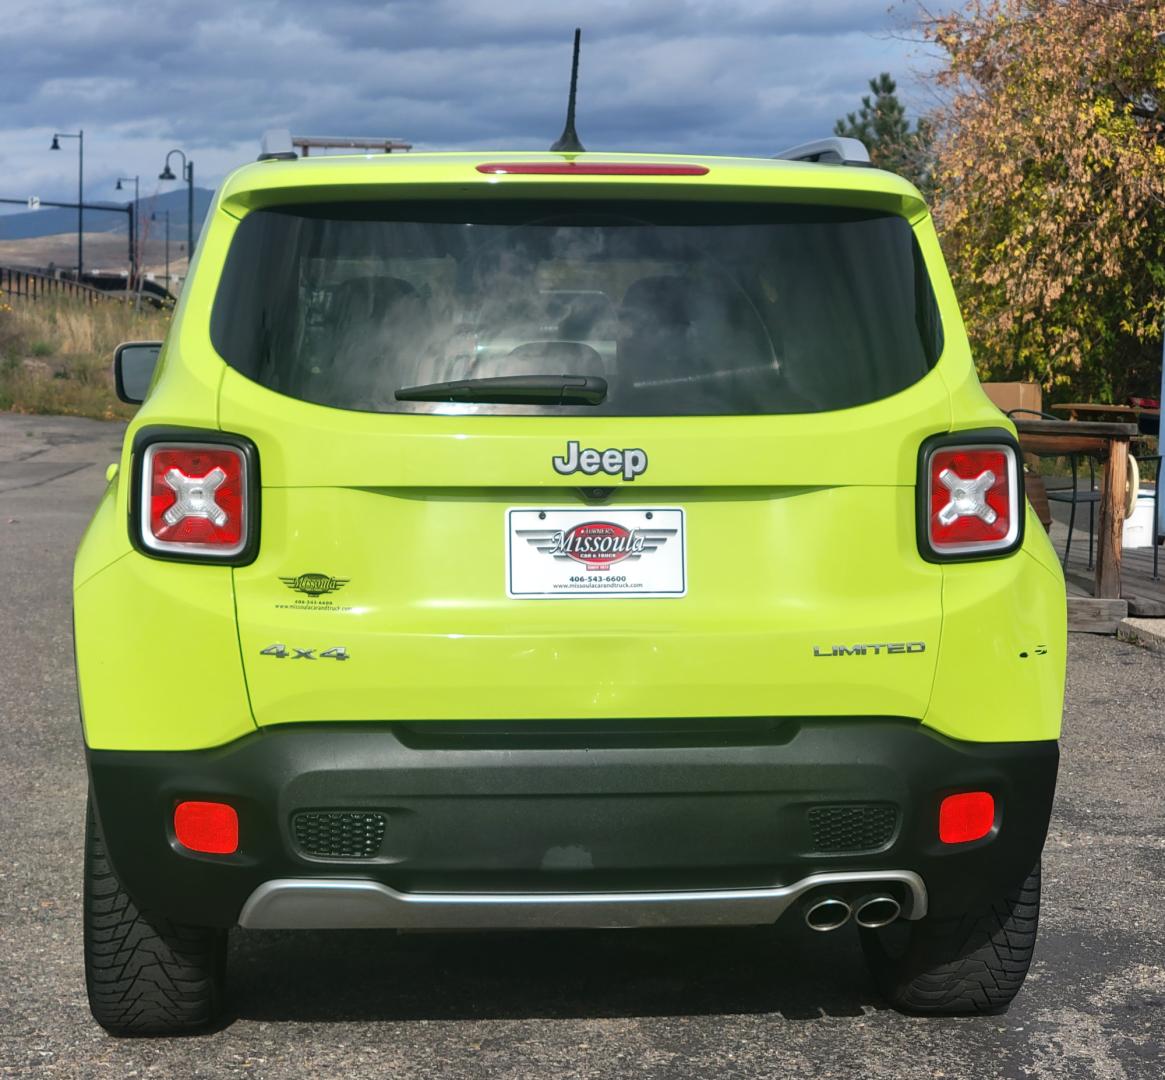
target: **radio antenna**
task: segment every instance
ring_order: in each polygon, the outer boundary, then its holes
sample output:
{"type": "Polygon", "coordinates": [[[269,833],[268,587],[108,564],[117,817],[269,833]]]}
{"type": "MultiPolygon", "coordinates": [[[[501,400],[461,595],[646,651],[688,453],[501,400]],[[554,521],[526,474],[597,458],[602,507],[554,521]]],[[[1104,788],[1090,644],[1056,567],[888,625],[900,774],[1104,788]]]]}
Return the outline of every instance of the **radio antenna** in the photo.
{"type": "Polygon", "coordinates": [[[566,122],[562,133],[554,144],[550,147],[550,151],[574,153],[585,152],[585,148],[581,143],[575,129],[575,115],[581,29],[576,27],[574,34],[573,59],[566,122]]]}

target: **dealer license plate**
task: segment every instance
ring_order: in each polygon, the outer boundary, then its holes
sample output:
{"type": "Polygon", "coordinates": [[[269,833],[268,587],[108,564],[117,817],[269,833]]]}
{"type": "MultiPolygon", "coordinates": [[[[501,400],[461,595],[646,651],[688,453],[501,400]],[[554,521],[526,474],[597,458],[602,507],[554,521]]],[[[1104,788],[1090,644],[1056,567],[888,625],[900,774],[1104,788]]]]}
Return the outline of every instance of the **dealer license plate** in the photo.
{"type": "Polygon", "coordinates": [[[563,597],[654,598],[685,596],[686,589],[684,512],[681,508],[550,509],[518,508],[507,510],[507,594],[512,598],[546,599],[563,597]]]}

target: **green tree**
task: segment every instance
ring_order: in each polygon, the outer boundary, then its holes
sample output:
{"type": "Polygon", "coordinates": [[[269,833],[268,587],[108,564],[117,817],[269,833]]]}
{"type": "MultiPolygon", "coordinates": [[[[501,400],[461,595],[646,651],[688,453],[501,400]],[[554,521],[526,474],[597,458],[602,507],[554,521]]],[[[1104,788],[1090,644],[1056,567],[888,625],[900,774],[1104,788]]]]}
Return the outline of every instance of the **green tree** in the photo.
{"type": "Polygon", "coordinates": [[[921,118],[913,128],[897,95],[896,81],[886,72],[869,81],[870,95],[863,96],[860,108],[835,124],[835,134],[860,140],[868,147],[873,165],[901,175],[912,182],[926,195],[931,192],[934,160],[932,126],[926,118],[921,118]]]}
{"type": "Polygon", "coordinates": [[[921,21],[925,37],[946,53],[946,65],[935,75],[946,104],[934,114],[939,133],[933,209],[981,373],[996,378],[1034,378],[1059,397],[1084,397],[1121,402],[1131,393],[1152,393],[1160,376],[1161,311],[1165,305],[1165,47],[1165,4],[1160,0],[966,0],[962,7],[921,21]]]}

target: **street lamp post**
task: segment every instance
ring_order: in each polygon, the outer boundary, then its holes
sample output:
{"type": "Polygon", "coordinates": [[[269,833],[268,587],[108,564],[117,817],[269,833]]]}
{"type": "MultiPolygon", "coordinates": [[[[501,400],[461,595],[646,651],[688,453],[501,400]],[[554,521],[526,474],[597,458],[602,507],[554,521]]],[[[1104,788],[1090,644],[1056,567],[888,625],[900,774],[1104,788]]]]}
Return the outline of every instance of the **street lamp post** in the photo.
{"type": "Polygon", "coordinates": [[[175,154],[181,155],[183,164],[182,169],[188,188],[188,225],[187,256],[188,261],[187,274],[193,255],[194,246],[193,231],[194,203],[194,184],[193,180],[194,172],[193,162],[189,160],[181,149],[172,149],[166,156],[164,169],[158,179],[165,181],[171,181],[177,179],[170,167],[170,159],[175,154]]]}
{"type": "MultiPolygon", "coordinates": [[[[168,209],[164,211],[165,233],[165,287],[168,293],[170,290],[170,212],[168,209]]],[[[150,220],[157,220],[157,213],[153,213],[150,220]]]]}
{"type": "Polygon", "coordinates": [[[131,267],[131,288],[136,288],[136,283],[140,270],[140,254],[138,249],[137,220],[139,205],[139,176],[135,175],[134,177],[118,177],[116,184],[116,190],[123,190],[123,183],[134,182],[134,200],[131,213],[129,217],[129,236],[131,267]]]}
{"type": "Polygon", "coordinates": [[[79,146],[78,173],[78,229],[77,282],[81,282],[83,270],[83,145],[84,133],[82,128],[76,133],[54,133],[50,150],[60,150],[59,138],[77,138],[79,146]]]}

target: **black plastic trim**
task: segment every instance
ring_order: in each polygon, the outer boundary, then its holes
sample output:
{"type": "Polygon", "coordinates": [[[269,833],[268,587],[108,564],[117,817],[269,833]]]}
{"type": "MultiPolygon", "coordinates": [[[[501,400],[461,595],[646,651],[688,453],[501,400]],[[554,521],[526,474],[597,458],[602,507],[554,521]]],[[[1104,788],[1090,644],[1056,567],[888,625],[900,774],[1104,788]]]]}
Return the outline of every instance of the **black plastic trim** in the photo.
{"type": "Polygon", "coordinates": [[[919,553],[925,561],[938,564],[964,562],[980,562],[1009,557],[1021,548],[1024,542],[1026,523],[1026,496],[1024,482],[1022,452],[1015,435],[1003,428],[985,428],[938,433],[927,437],[921,444],[918,457],[916,479],[916,536],[919,553]],[[1017,491],[1017,533],[1012,543],[1006,547],[980,553],[976,551],[961,553],[936,552],[930,545],[928,521],[929,459],[934,450],[947,446],[977,445],[1002,444],[1009,446],[1015,455],[1017,491]]]}
{"type": "Polygon", "coordinates": [[[244,436],[210,429],[174,426],[143,427],[135,434],[132,447],[131,476],[128,515],[128,526],[131,543],[138,552],[151,558],[185,563],[244,566],[253,562],[258,555],[261,527],[261,481],[258,450],[254,443],[244,436]],[[167,442],[189,442],[228,446],[242,452],[247,476],[246,493],[247,537],[242,551],[226,556],[156,550],[146,545],[142,538],[141,504],[144,452],[150,445],[167,442]]]}
{"type": "Polygon", "coordinates": [[[998,896],[1025,878],[1040,855],[1051,811],[1059,753],[1056,742],[982,743],[952,740],[907,719],[773,717],[771,722],[790,737],[772,743],[761,730],[754,741],[680,743],[663,734],[656,745],[641,733],[622,746],[598,735],[588,747],[577,742],[578,723],[567,722],[566,746],[474,745],[467,734],[461,746],[448,726],[436,746],[405,742],[397,723],[313,723],[264,729],[221,747],[199,751],[88,751],[91,788],[112,861],[127,891],[143,909],[195,924],[231,926],[254,889],[273,879],[344,876],[417,892],[608,891],[737,888],[788,884],[815,873],[842,871],[911,871],[923,877],[933,914],[951,918],[979,898],[998,896]],[[294,842],[291,825],[296,812],[321,808],[385,813],[389,822],[380,851],[368,860],[305,858],[294,842]],[[890,842],[878,850],[819,852],[806,813],[816,805],[885,803],[899,808],[899,824],[890,842]],[[240,815],[240,849],[232,855],[204,855],[180,849],[170,827],[175,804],[190,797],[227,801],[240,815]],[[997,803],[997,827],[983,841],[944,846],[937,835],[938,806],[948,793],[989,790],[997,803]]]}

